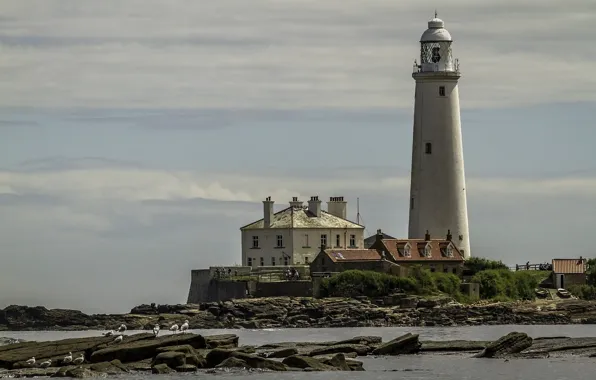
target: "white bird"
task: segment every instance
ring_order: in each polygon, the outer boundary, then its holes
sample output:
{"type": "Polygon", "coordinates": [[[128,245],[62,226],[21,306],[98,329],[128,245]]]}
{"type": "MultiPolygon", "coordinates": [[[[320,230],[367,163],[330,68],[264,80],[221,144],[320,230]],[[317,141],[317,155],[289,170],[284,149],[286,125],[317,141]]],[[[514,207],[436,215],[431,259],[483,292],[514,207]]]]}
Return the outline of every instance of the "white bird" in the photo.
{"type": "Polygon", "coordinates": [[[49,359],[40,363],[40,367],[45,368],[50,366],[52,361],[50,360],[52,359],[49,359]]]}
{"type": "Polygon", "coordinates": [[[156,338],[160,330],[160,327],[157,323],[153,328],[153,333],[156,338]]]}
{"type": "Polygon", "coordinates": [[[180,328],[181,332],[184,333],[187,329],[188,331],[189,325],[189,321],[187,320],[186,319],[180,328]]]}
{"type": "Polygon", "coordinates": [[[177,324],[175,324],[170,327],[170,331],[173,331],[171,332],[176,333],[178,331],[179,327],[177,324]]]}
{"type": "Polygon", "coordinates": [[[73,364],[82,364],[84,361],[85,360],[84,355],[82,352],[79,357],[78,357],[73,360],[73,364]]]}
{"type": "Polygon", "coordinates": [[[26,364],[31,365],[35,364],[36,360],[35,361],[35,357],[31,357],[30,359],[26,361],[26,364]]]}
{"type": "Polygon", "coordinates": [[[102,334],[107,337],[110,336],[111,336],[115,333],[113,332],[115,331],[112,330],[108,331],[102,334]]]}
{"type": "Polygon", "coordinates": [[[123,339],[123,335],[118,335],[113,341],[114,343],[118,343],[122,341],[123,339]]]}
{"type": "Polygon", "coordinates": [[[68,355],[63,358],[62,363],[65,364],[69,363],[73,361],[72,353],[70,352],[69,351],[68,355]]]}
{"type": "Polygon", "coordinates": [[[117,331],[119,332],[123,332],[127,330],[127,328],[125,324],[121,324],[117,331]]]}

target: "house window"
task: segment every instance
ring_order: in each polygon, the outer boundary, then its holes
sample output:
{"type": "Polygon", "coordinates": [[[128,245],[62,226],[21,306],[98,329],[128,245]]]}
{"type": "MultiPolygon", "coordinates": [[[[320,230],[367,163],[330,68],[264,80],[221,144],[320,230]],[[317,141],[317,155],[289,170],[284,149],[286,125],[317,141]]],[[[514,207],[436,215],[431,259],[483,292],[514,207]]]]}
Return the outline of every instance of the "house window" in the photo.
{"type": "Polygon", "coordinates": [[[260,266],[264,266],[264,258],[262,257],[260,257],[260,266]]]}
{"type": "Polygon", "coordinates": [[[276,265],[276,259],[275,257],[271,257],[271,265],[274,266],[276,265]]]}
{"type": "Polygon", "coordinates": [[[414,200],[413,196],[410,200],[410,209],[413,210],[414,208],[414,200]]]}
{"type": "Polygon", "coordinates": [[[247,260],[247,264],[248,266],[252,266],[253,260],[251,257],[248,257],[247,260]]]}
{"type": "Polygon", "coordinates": [[[432,154],[432,144],[429,142],[428,141],[425,145],[425,154],[432,154]]]}
{"type": "Polygon", "coordinates": [[[320,240],[321,238],[321,247],[326,247],[327,245],[327,236],[326,234],[322,234],[320,240]]]}
{"type": "Polygon", "coordinates": [[[350,247],[355,247],[356,245],[356,235],[352,234],[350,236],[350,247]]]}
{"type": "Polygon", "coordinates": [[[452,272],[453,274],[457,274],[457,268],[453,267],[455,268],[452,268],[452,272]]]}
{"type": "Polygon", "coordinates": [[[446,251],[447,257],[453,257],[453,251],[452,247],[448,247],[446,251]]]}
{"type": "Polygon", "coordinates": [[[338,233],[336,236],[336,242],[335,247],[339,247],[341,246],[340,243],[340,236],[338,233]]]}
{"type": "Polygon", "coordinates": [[[430,246],[427,246],[425,249],[424,253],[426,257],[431,257],[431,250],[430,246]]]}
{"type": "Polygon", "coordinates": [[[440,96],[444,97],[446,93],[445,88],[445,86],[440,86],[439,89],[439,96],[440,96]]]}
{"type": "Polygon", "coordinates": [[[283,235],[277,235],[277,246],[278,248],[282,248],[283,246],[283,235]]]}
{"type": "Polygon", "coordinates": [[[310,260],[308,256],[306,256],[305,259],[305,264],[309,264],[310,262],[310,260]]]}
{"type": "Polygon", "coordinates": [[[434,273],[436,270],[435,266],[433,265],[434,266],[430,266],[430,272],[434,273]]]}
{"type": "Polygon", "coordinates": [[[404,250],[404,257],[411,257],[410,248],[408,247],[407,246],[404,250]]]}
{"type": "Polygon", "coordinates": [[[288,257],[284,257],[284,265],[287,266],[289,265],[289,261],[288,257]]]}
{"type": "Polygon", "coordinates": [[[257,236],[253,236],[252,239],[252,248],[259,248],[259,237],[257,236]]]}
{"type": "Polygon", "coordinates": [[[444,273],[448,273],[448,271],[449,271],[447,267],[444,267],[443,270],[444,273]]]}
{"type": "Polygon", "coordinates": [[[308,234],[305,234],[304,237],[304,246],[302,247],[310,247],[309,244],[309,239],[308,234]]]}

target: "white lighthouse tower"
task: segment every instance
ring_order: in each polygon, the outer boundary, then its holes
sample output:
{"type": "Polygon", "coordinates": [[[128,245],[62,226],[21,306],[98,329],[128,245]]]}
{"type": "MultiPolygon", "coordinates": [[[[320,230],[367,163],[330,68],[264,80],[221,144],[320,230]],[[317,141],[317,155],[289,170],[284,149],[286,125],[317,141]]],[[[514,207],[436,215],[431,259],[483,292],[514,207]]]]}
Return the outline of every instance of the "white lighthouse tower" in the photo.
{"type": "Polygon", "coordinates": [[[409,229],[409,239],[428,238],[427,231],[431,238],[442,239],[449,235],[466,259],[471,256],[469,234],[463,152],[458,86],[460,75],[458,63],[452,56],[452,39],[450,34],[444,27],[444,22],[436,16],[428,22],[428,28],[421,36],[420,64],[415,62],[413,76],[416,80],[410,200],[409,229]]]}

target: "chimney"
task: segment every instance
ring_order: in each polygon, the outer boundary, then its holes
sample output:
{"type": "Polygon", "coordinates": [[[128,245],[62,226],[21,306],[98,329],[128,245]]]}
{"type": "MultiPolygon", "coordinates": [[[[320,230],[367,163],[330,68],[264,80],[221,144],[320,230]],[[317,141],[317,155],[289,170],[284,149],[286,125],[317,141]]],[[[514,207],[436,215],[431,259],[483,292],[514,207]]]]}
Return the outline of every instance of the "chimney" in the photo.
{"type": "Polygon", "coordinates": [[[425,237],[425,241],[430,241],[431,239],[429,232],[429,230],[426,230],[425,237]]]}
{"type": "Polygon", "coordinates": [[[321,201],[320,201],[318,196],[311,196],[311,198],[309,202],[308,203],[308,211],[315,215],[313,216],[320,217],[321,215],[321,201]]]}
{"type": "Polygon", "coordinates": [[[347,202],[345,201],[343,196],[339,197],[330,197],[328,204],[328,213],[335,216],[343,219],[347,219],[347,202]]]}
{"type": "Polygon", "coordinates": [[[298,197],[294,197],[293,196],[292,201],[289,202],[290,206],[294,208],[302,208],[303,204],[303,201],[298,200],[298,197]]]}
{"type": "Polygon", "coordinates": [[[269,196],[263,201],[264,211],[264,228],[270,228],[274,213],[273,211],[273,207],[274,201],[271,200],[271,196],[269,196]]]}
{"type": "Polygon", "coordinates": [[[452,241],[452,235],[450,230],[447,231],[446,240],[448,241],[452,241]]]}
{"type": "Polygon", "coordinates": [[[379,243],[383,238],[383,233],[381,229],[378,229],[376,235],[375,239],[375,243],[379,243]]]}

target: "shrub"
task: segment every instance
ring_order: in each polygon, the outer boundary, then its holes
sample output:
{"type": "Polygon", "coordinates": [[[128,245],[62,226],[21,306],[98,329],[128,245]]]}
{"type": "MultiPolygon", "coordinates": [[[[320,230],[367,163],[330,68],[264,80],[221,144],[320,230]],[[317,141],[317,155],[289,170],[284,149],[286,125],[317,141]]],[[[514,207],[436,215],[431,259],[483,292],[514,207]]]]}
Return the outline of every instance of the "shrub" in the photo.
{"type": "Polygon", "coordinates": [[[433,273],[434,281],[438,290],[449,295],[456,296],[460,294],[460,289],[461,281],[459,277],[453,274],[445,273],[433,273]]]}
{"type": "Polygon", "coordinates": [[[397,290],[401,290],[411,292],[417,290],[417,285],[414,280],[407,278],[401,278],[388,274],[371,271],[366,271],[350,270],[339,274],[323,281],[321,288],[321,295],[335,297],[354,297],[359,296],[378,297],[387,295],[397,290]]]}
{"type": "Polygon", "coordinates": [[[506,270],[510,269],[501,261],[490,260],[483,258],[473,257],[466,260],[465,265],[466,270],[472,275],[482,271],[489,270],[506,270]]]}
{"type": "Polygon", "coordinates": [[[575,296],[581,299],[588,300],[596,300],[596,287],[591,285],[571,285],[566,289],[569,291],[575,296]]]}
{"type": "Polygon", "coordinates": [[[525,271],[513,272],[509,270],[486,270],[478,272],[471,280],[480,284],[480,294],[481,298],[490,299],[525,299],[529,300],[535,298],[535,293],[534,291],[538,284],[537,277],[525,271]]]}

